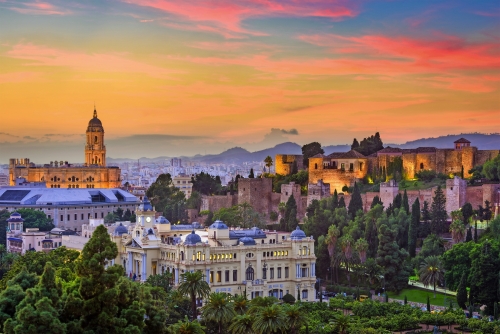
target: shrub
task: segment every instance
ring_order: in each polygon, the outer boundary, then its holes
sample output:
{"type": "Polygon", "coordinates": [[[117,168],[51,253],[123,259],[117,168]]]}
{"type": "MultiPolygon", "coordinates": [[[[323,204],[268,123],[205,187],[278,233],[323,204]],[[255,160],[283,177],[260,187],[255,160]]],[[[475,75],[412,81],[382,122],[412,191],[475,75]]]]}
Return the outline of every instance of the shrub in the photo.
{"type": "Polygon", "coordinates": [[[288,293],[289,294],[285,294],[282,299],[284,303],[291,304],[295,303],[295,297],[288,293]]]}
{"type": "Polygon", "coordinates": [[[415,177],[422,181],[429,182],[433,180],[433,179],[437,177],[436,172],[432,170],[421,170],[416,173],[415,172],[415,177]]]}

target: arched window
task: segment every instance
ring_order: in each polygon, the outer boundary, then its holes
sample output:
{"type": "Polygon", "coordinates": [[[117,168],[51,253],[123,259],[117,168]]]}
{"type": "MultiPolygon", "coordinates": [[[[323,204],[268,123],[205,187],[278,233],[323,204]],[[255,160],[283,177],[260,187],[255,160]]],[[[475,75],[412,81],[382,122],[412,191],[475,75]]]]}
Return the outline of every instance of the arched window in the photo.
{"type": "Polygon", "coordinates": [[[184,253],[182,250],[180,254],[181,256],[181,261],[184,261],[184,253]]]}
{"type": "Polygon", "coordinates": [[[254,270],[251,266],[251,264],[246,270],[246,280],[248,280],[253,281],[254,279],[254,270]]]}
{"type": "Polygon", "coordinates": [[[315,163],[315,169],[318,169],[318,165],[319,164],[315,163]]]}
{"type": "Polygon", "coordinates": [[[98,143],[98,138],[99,137],[95,136],[94,141],[94,143],[98,143]]]}
{"type": "Polygon", "coordinates": [[[420,163],[420,169],[423,170],[424,168],[424,164],[422,163],[420,163]]]}

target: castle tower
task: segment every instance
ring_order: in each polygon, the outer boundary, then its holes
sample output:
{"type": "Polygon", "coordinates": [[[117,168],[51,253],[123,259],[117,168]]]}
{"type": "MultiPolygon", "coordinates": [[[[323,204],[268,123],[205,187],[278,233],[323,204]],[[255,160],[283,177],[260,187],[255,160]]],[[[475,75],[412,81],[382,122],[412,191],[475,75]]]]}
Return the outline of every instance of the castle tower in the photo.
{"type": "Polygon", "coordinates": [[[104,144],[104,130],[101,121],[97,117],[97,112],[94,106],[94,111],[93,118],[89,121],[88,126],[86,133],[85,160],[86,166],[95,165],[102,166],[106,166],[106,148],[104,144]]]}

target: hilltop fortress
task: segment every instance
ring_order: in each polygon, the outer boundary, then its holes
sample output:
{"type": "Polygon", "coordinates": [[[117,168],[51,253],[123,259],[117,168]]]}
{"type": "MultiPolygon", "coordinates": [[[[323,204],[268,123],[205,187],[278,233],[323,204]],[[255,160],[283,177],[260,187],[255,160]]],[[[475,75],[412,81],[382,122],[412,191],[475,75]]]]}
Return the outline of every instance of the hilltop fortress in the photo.
{"type": "MultiPolygon", "coordinates": [[[[404,149],[387,147],[369,156],[365,156],[354,150],[342,153],[333,153],[327,156],[319,154],[309,159],[309,184],[316,184],[320,180],[330,185],[330,192],[342,192],[343,186],[352,186],[367,176],[388,169],[389,165],[397,157],[402,159],[404,174],[407,179],[413,179],[418,171],[425,170],[432,170],[438,173],[459,175],[463,172],[465,177],[470,177],[468,171],[475,166],[484,164],[487,160],[492,159],[500,154],[500,150],[480,150],[475,147],[464,137],[454,142],[453,148],[440,149],[433,147],[421,147],[414,149],[404,149]]],[[[290,173],[292,161],[302,161],[301,156],[289,156],[277,155],[275,160],[276,172],[285,175],[290,173]]]]}

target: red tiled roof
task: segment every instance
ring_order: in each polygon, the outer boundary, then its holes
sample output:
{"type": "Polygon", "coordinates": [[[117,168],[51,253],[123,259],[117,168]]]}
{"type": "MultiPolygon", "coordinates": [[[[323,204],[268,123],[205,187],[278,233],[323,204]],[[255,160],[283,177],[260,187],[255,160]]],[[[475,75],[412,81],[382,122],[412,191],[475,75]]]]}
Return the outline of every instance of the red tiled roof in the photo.
{"type": "Polygon", "coordinates": [[[472,143],[466,139],[462,137],[462,138],[459,139],[454,142],[455,143],[470,143],[468,144],[472,143]]]}

